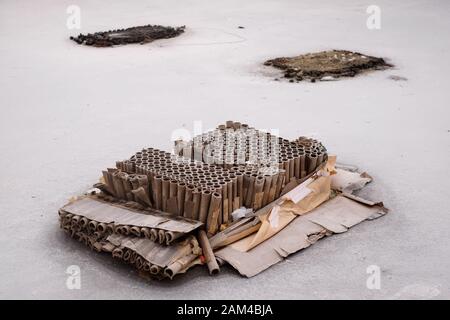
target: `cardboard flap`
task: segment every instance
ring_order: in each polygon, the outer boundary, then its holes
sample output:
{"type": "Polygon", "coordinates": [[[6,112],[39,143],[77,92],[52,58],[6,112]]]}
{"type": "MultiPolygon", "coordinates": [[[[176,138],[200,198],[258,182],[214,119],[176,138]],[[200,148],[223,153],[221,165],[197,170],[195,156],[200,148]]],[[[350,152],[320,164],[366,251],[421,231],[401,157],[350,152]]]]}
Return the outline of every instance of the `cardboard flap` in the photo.
{"type": "Polygon", "coordinates": [[[362,173],[354,172],[342,169],[336,169],[336,174],[333,175],[331,185],[333,189],[338,191],[351,193],[364,187],[368,183],[372,181],[372,177],[370,177],[366,172],[362,173]]]}
{"type": "Polygon", "coordinates": [[[243,250],[251,241],[252,235],[217,251],[216,256],[228,262],[244,276],[251,277],[261,272],[277,262],[281,261],[288,255],[308,247],[326,235],[334,233],[333,229],[339,232],[345,232],[349,228],[355,225],[381,211],[379,206],[368,206],[339,195],[321,205],[309,213],[297,217],[282,230],[257,246],[247,251],[243,250]]]}

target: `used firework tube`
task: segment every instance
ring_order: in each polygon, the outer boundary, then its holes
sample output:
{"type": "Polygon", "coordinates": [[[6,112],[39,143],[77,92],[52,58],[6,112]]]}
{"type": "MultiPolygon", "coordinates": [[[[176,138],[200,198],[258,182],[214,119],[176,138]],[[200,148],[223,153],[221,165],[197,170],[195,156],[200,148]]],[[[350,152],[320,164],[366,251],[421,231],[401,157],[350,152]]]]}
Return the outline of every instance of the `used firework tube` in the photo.
{"type": "Polygon", "coordinates": [[[299,179],[301,174],[300,160],[300,156],[299,158],[298,156],[294,158],[294,174],[297,179],[299,179]]]}
{"type": "Polygon", "coordinates": [[[306,161],[306,157],[305,153],[302,153],[300,156],[300,178],[304,178],[307,174],[306,161]]]}
{"type": "Polygon", "coordinates": [[[315,169],[317,165],[317,155],[315,153],[311,153],[308,160],[308,174],[312,173],[315,169]]]}
{"type": "Polygon", "coordinates": [[[163,177],[165,178],[162,178],[162,198],[161,196],[162,202],[162,211],[166,211],[167,205],[167,201],[169,198],[170,180],[171,179],[167,177],[163,177]]]}
{"type": "Polygon", "coordinates": [[[208,215],[207,224],[206,228],[209,235],[211,235],[215,234],[218,229],[218,219],[220,212],[222,200],[222,196],[218,193],[217,194],[216,192],[212,194],[211,199],[208,215]]]}
{"type": "Polygon", "coordinates": [[[209,271],[210,275],[214,275],[218,273],[219,273],[220,269],[217,262],[209,241],[206,234],[204,230],[199,230],[198,236],[198,240],[202,249],[203,255],[205,258],[209,271]]]}
{"type": "Polygon", "coordinates": [[[178,215],[183,215],[184,209],[185,196],[186,184],[183,182],[179,182],[177,188],[177,201],[178,211],[178,215]]]}
{"type": "Polygon", "coordinates": [[[252,206],[252,202],[254,198],[254,187],[257,175],[255,174],[250,175],[249,184],[245,201],[245,207],[249,208],[252,206]]]}
{"type": "Polygon", "coordinates": [[[207,218],[208,214],[209,205],[211,200],[211,191],[207,190],[203,190],[201,195],[200,208],[198,220],[202,222],[202,223],[206,223],[207,218]]]}
{"type": "Polygon", "coordinates": [[[150,240],[156,242],[158,242],[159,238],[158,230],[156,229],[151,229],[150,232],[150,240]]]}
{"type": "Polygon", "coordinates": [[[130,228],[130,233],[138,237],[141,237],[141,228],[136,226],[134,226],[130,228]]]}
{"type": "Polygon", "coordinates": [[[264,177],[260,176],[258,176],[255,182],[254,192],[253,207],[254,209],[258,209],[260,208],[262,204],[264,183],[265,181],[264,177]]]}
{"type": "Polygon", "coordinates": [[[162,269],[160,266],[155,265],[151,265],[150,268],[150,273],[154,275],[156,275],[160,273],[162,269]]]}
{"type": "Polygon", "coordinates": [[[237,194],[239,198],[239,207],[242,207],[243,203],[243,182],[244,176],[241,174],[243,173],[238,172],[237,174],[236,172],[237,182],[237,194]]]}
{"type": "Polygon", "coordinates": [[[201,193],[199,189],[194,189],[193,194],[192,192],[193,202],[192,219],[197,220],[198,220],[199,213],[200,207],[201,197],[201,193]]]}
{"type": "Polygon", "coordinates": [[[158,175],[154,177],[153,182],[154,180],[153,194],[155,202],[156,209],[158,210],[162,210],[161,200],[162,184],[162,180],[161,176],[158,175]]]}
{"type": "Polygon", "coordinates": [[[165,234],[164,230],[158,230],[158,241],[161,245],[162,244],[165,242],[165,234]]]}
{"type": "Polygon", "coordinates": [[[270,190],[272,181],[272,176],[270,175],[265,175],[264,178],[264,188],[263,193],[264,191],[262,202],[262,206],[265,206],[269,201],[270,190]]]}

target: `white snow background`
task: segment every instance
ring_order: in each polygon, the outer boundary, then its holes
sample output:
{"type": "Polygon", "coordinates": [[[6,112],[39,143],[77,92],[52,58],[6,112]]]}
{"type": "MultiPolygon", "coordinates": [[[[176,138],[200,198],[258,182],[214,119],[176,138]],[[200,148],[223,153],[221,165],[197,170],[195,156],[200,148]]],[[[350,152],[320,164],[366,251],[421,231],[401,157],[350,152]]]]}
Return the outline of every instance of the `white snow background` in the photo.
{"type": "Polygon", "coordinates": [[[220,299],[273,298],[450,298],[450,269],[449,240],[450,212],[448,163],[450,154],[449,63],[450,2],[446,1],[356,1],[234,0],[80,1],[15,1],[1,0],[0,5],[0,209],[0,298],[161,298],[215,298],[220,299]],[[258,128],[276,128],[286,139],[311,134],[320,139],[341,162],[357,165],[371,174],[375,180],[366,193],[375,200],[383,200],[392,213],[376,221],[364,223],[344,234],[325,239],[251,279],[242,278],[232,268],[224,267],[218,277],[209,277],[206,268],[198,267],[172,281],[147,283],[127,266],[104,255],[91,252],[58,229],[57,211],[70,197],[81,193],[97,181],[102,169],[144,147],[171,148],[170,136],[177,127],[192,130],[194,121],[201,120],[205,130],[229,119],[248,123],[258,128]],[[328,49],[346,49],[386,58],[395,68],[337,81],[319,83],[274,81],[273,70],[261,65],[266,59],[328,49]],[[186,32],[179,37],[146,44],[107,48],[80,46],[68,39],[72,35],[145,24],[186,25],[186,32]],[[66,267],[77,264],[81,270],[81,290],[66,289],[66,267]],[[367,269],[371,264],[381,267],[381,290],[370,290],[366,287],[367,269]],[[68,30],[66,7],[74,4],[81,8],[81,30],[68,30]],[[381,8],[381,30],[368,30],[366,7],[374,4],[381,8]],[[408,81],[393,81],[390,76],[406,77],[408,81]]]}

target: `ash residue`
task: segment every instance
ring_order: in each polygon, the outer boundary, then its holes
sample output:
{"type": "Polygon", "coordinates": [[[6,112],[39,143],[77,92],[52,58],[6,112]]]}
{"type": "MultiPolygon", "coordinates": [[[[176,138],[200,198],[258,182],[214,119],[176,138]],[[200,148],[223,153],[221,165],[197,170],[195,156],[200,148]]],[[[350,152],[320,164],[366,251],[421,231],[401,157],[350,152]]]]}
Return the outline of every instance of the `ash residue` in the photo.
{"type": "Polygon", "coordinates": [[[352,77],[366,70],[376,70],[385,69],[392,66],[384,61],[384,59],[365,55],[360,53],[342,50],[333,50],[331,51],[326,51],[301,55],[294,57],[285,57],[268,60],[264,64],[269,66],[273,66],[284,71],[284,77],[290,79],[290,82],[301,81],[306,79],[314,82],[317,80],[331,80],[342,77],[352,77]]]}
{"type": "Polygon", "coordinates": [[[85,35],[81,34],[76,37],[70,37],[70,39],[80,44],[99,47],[107,47],[117,45],[121,45],[133,43],[139,43],[144,44],[159,39],[163,39],[172,38],[177,36],[184,32],[185,27],[169,27],[157,25],[147,25],[145,26],[141,26],[124,29],[111,30],[103,32],[99,32],[85,35]]]}

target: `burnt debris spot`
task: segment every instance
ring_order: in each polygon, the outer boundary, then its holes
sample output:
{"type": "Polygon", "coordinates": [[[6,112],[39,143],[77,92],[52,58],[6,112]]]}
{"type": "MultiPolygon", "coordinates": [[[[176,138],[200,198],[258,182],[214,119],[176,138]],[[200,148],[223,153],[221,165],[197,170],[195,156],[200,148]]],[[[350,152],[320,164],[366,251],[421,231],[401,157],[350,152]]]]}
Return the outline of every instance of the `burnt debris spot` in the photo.
{"type": "Polygon", "coordinates": [[[122,45],[134,43],[140,43],[142,44],[151,42],[158,39],[166,39],[175,37],[184,32],[185,26],[177,27],[154,25],[147,25],[145,26],[140,26],[123,29],[111,30],[103,32],[98,32],[91,34],[90,33],[86,35],[80,34],[76,37],[71,37],[69,38],[79,44],[82,44],[90,46],[103,47],[108,47],[118,45],[122,45]]]}
{"type": "Polygon", "coordinates": [[[382,70],[393,66],[387,63],[381,58],[365,55],[360,53],[343,50],[332,50],[305,54],[293,57],[284,57],[272,59],[265,62],[264,65],[274,67],[284,71],[284,77],[292,81],[289,82],[308,80],[315,82],[319,80],[325,81],[334,80],[341,77],[352,77],[365,71],[374,70],[382,70]]]}

